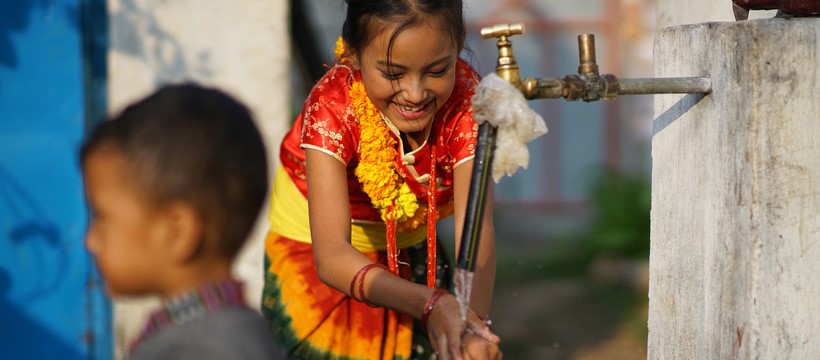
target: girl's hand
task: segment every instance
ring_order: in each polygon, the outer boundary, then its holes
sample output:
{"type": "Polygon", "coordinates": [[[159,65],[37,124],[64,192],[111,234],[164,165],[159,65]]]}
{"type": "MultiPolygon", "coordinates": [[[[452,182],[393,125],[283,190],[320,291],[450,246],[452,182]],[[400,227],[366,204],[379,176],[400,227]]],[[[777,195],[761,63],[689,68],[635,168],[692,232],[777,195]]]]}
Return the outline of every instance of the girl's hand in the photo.
{"type": "Polygon", "coordinates": [[[498,346],[498,343],[489,341],[482,336],[467,332],[462,336],[463,348],[463,360],[498,360],[502,359],[502,354],[498,346]]]}
{"type": "Polygon", "coordinates": [[[483,320],[471,309],[470,309],[467,316],[466,333],[469,334],[473,334],[481,337],[487,341],[494,344],[498,344],[500,342],[500,338],[490,330],[487,322],[483,320]]]}
{"type": "Polygon", "coordinates": [[[487,359],[494,360],[498,360],[502,358],[502,354],[498,346],[500,340],[498,336],[491,331],[487,323],[484,321],[471,309],[468,314],[466,328],[465,332],[462,337],[463,357],[466,360],[482,360],[487,359]]]}
{"type": "Polygon", "coordinates": [[[442,360],[491,359],[500,359],[501,353],[498,348],[499,339],[473,311],[469,310],[466,328],[461,321],[460,307],[455,297],[449,293],[444,295],[437,301],[428,318],[428,334],[431,344],[438,354],[438,359],[442,360]]]}
{"type": "Polygon", "coordinates": [[[447,293],[439,298],[429,315],[427,322],[427,326],[428,336],[432,346],[437,353],[439,360],[463,360],[461,338],[464,331],[464,327],[461,321],[460,311],[460,307],[455,297],[451,294],[447,293]]]}

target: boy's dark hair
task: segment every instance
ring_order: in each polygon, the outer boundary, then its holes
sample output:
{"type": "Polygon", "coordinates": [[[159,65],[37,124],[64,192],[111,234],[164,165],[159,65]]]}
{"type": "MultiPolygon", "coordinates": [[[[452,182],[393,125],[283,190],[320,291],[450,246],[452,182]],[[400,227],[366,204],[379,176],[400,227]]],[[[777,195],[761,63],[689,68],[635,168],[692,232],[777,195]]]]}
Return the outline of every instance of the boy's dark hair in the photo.
{"type": "Polygon", "coordinates": [[[118,116],[97,126],[89,135],[82,146],[80,156],[83,164],[95,149],[111,146],[125,157],[135,184],[147,195],[147,200],[158,206],[174,201],[181,201],[192,206],[200,217],[205,227],[205,240],[218,245],[218,251],[231,257],[236,255],[250,232],[265,198],[268,187],[267,163],[264,143],[248,109],[242,104],[222,91],[189,83],[165,86],[149,96],[129,106],[118,116]]]}
{"type": "Polygon", "coordinates": [[[464,48],[466,33],[463,15],[463,4],[461,0],[344,0],[347,4],[347,13],[342,30],[342,37],[353,52],[359,54],[381,30],[380,26],[397,24],[396,28],[391,37],[388,48],[388,58],[390,58],[390,50],[396,38],[403,30],[419,23],[425,19],[433,19],[439,22],[443,29],[449,33],[451,39],[459,52],[464,48]]]}

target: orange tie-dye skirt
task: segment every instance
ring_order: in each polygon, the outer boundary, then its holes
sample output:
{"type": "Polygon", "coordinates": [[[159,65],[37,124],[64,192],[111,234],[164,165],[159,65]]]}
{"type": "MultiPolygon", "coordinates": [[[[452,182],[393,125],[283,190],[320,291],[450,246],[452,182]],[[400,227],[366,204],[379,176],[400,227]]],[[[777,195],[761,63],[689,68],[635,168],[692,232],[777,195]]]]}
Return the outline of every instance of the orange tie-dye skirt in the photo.
{"type": "MultiPolygon", "coordinates": [[[[433,354],[426,332],[422,331],[418,321],[408,315],[384,308],[368,306],[321,282],[316,272],[311,244],[295,241],[269,232],[265,246],[265,284],[262,296],[262,312],[269,322],[276,339],[287,351],[290,359],[340,359],[351,360],[355,359],[394,360],[429,359],[433,354]]],[[[400,273],[403,278],[423,283],[425,276],[426,248],[422,246],[401,250],[400,273]],[[409,264],[421,264],[420,273],[412,271],[409,264]]],[[[386,264],[386,253],[382,251],[364,254],[376,262],[386,264]]],[[[446,268],[442,263],[438,272],[444,279],[448,279],[446,268]]]]}

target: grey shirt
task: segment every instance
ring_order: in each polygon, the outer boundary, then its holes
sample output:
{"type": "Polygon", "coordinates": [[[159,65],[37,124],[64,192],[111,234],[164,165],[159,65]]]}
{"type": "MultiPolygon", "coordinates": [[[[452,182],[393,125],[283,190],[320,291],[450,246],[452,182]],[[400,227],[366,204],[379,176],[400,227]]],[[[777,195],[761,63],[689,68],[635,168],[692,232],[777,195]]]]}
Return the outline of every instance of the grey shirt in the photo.
{"type": "Polygon", "coordinates": [[[247,307],[227,308],[177,325],[166,327],[141,342],[127,358],[129,360],[145,360],[170,359],[179,360],[190,359],[205,360],[212,359],[273,360],[286,359],[284,352],[277,347],[267,324],[258,313],[247,307]]]}

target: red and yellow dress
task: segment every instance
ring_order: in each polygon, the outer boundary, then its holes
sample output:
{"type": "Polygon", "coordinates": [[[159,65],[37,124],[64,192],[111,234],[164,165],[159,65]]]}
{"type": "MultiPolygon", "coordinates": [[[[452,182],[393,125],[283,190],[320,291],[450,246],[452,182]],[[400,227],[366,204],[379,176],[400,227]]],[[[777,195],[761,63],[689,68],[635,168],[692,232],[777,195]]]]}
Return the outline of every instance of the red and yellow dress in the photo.
{"type": "Polygon", "coordinates": [[[403,189],[408,189],[415,197],[411,205],[418,206],[414,214],[384,222],[382,211],[374,207],[371,197],[363,190],[362,173],[355,170],[369,153],[361,149],[373,149],[372,136],[363,126],[357,114],[362,94],[355,92],[356,84],[361,85],[360,74],[342,62],[334,65],[313,88],[292,128],[283,140],[280,151],[281,164],[274,177],[269,218],[270,231],[265,244],[265,283],[262,302],[262,312],[270,322],[276,338],[293,359],[408,359],[420,357],[429,346],[426,336],[411,316],[383,308],[370,307],[322,283],[316,273],[311,244],[306,193],[305,148],[314,149],[325,153],[346,164],[351,215],[351,241],[353,246],[377,263],[388,264],[388,258],[399,256],[389,263],[399,276],[420,282],[414,271],[422,278],[436,266],[426,263],[427,249],[435,241],[435,231],[427,228],[429,218],[442,218],[452,214],[453,188],[453,168],[473,158],[478,127],[472,116],[471,99],[479,79],[475,71],[462,59],[456,65],[456,82],[451,96],[438,112],[425,142],[416,150],[405,152],[398,130],[381,117],[379,125],[389,128],[384,133],[396,156],[393,168],[403,189]],[[432,212],[428,214],[428,198],[436,199],[432,212]]]}

